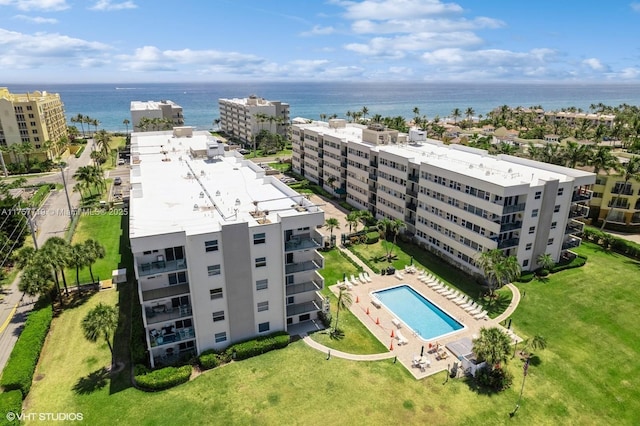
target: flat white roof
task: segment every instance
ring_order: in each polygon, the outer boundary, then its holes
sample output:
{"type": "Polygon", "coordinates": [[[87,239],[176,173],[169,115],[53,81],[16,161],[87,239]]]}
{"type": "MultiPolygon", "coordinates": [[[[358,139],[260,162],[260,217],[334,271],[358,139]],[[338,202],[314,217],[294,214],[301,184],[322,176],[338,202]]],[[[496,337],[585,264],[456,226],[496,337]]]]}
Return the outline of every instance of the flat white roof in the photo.
{"type": "Polygon", "coordinates": [[[133,111],[156,110],[160,110],[160,104],[169,105],[179,108],[181,107],[172,101],[168,100],[161,101],[131,101],[130,106],[130,110],[133,111]]]}
{"type": "Polygon", "coordinates": [[[321,211],[305,198],[275,178],[266,175],[262,168],[232,151],[224,152],[221,144],[207,132],[193,132],[192,137],[172,137],[172,131],[134,133],[132,137],[131,193],[130,200],[130,238],[184,231],[189,235],[219,231],[222,225],[229,223],[248,222],[250,226],[262,223],[277,222],[281,216],[301,215],[321,211]],[[218,147],[217,155],[206,157],[207,145],[218,147]],[[199,157],[192,156],[196,152],[203,155],[199,157]]]}
{"type": "Polygon", "coordinates": [[[445,145],[440,141],[429,139],[421,143],[396,144],[392,145],[372,145],[362,141],[362,128],[365,126],[349,124],[343,128],[331,128],[324,122],[312,121],[314,122],[302,124],[298,122],[300,127],[325,135],[330,135],[366,146],[375,151],[382,152],[388,152],[410,160],[415,163],[424,163],[504,187],[516,186],[524,184],[538,185],[540,181],[555,180],[562,182],[572,181],[576,178],[585,178],[596,175],[589,172],[503,155],[493,156],[483,150],[471,148],[460,145],[445,145]]]}

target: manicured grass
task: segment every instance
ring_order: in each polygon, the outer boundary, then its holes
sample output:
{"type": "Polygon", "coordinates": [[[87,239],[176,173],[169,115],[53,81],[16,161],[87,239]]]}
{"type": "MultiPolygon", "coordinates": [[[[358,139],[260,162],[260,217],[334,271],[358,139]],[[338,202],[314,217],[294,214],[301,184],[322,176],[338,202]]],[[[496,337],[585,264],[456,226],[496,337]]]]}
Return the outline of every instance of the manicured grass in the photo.
{"type": "Polygon", "coordinates": [[[325,287],[323,290],[323,295],[329,295],[331,292],[328,287],[335,285],[339,280],[344,282],[344,274],[349,278],[352,274],[357,276],[359,271],[349,260],[346,256],[341,253],[336,247],[332,249],[321,253],[325,260],[325,267],[320,272],[325,281],[325,287]]]}
{"type": "MultiPolygon", "coordinates": [[[[80,243],[90,238],[98,241],[104,246],[106,253],[105,258],[97,260],[93,267],[94,278],[102,280],[110,279],[113,270],[118,268],[121,263],[120,246],[120,239],[122,235],[121,222],[124,217],[119,214],[122,211],[117,209],[112,211],[106,211],[98,210],[94,211],[89,214],[83,214],[80,218],[76,230],[72,239],[72,244],[80,243]]],[[[80,283],[88,283],[91,279],[89,269],[90,268],[86,267],[80,270],[80,283]]],[[[69,285],[75,285],[75,269],[68,268],[65,273],[69,285]]]]}
{"type": "Polygon", "coordinates": [[[506,365],[515,376],[512,388],[499,394],[485,394],[465,380],[445,380],[445,372],[420,381],[413,379],[403,366],[390,360],[374,362],[353,362],[327,356],[298,341],[287,348],[211,370],[189,383],[163,392],[147,393],[125,386],[114,387],[111,380],[88,376],[108,363],[108,348],[85,341],[78,326],[83,313],[100,300],[115,303],[114,293],[100,293],[84,305],[64,311],[55,321],[36,373],[44,374],[33,385],[24,412],[83,412],[86,424],[165,424],[170,417],[186,424],[222,424],[229,425],[260,424],[403,424],[482,425],[513,424],[556,425],[637,424],[637,415],[640,411],[640,388],[634,382],[640,375],[640,341],[637,330],[637,302],[640,298],[640,288],[634,281],[640,267],[639,263],[586,244],[576,250],[590,258],[585,266],[550,275],[547,280],[518,285],[524,297],[513,318],[512,328],[524,338],[539,334],[547,339],[548,349],[537,351],[529,368],[520,408],[514,418],[508,418],[517,401],[522,381],[522,362],[517,356],[506,365]]]}

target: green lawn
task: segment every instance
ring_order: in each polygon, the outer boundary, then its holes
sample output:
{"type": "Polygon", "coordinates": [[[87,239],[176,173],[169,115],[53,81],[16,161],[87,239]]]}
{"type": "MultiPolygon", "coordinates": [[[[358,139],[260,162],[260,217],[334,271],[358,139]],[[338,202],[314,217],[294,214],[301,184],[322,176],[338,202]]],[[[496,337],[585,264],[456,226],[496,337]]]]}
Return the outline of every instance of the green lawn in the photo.
{"type": "Polygon", "coordinates": [[[108,363],[108,350],[105,345],[91,343],[81,338],[79,321],[87,310],[99,300],[116,303],[115,293],[99,293],[86,304],[67,310],[55,319],[36,373],[36,381],[26,402],[25,412],[83,412],[86,424],[165,424],[169,419],[185,424],[322,424],[331,425],[360,424],[517,425],[598,425],[602,424],[635,425],[640,411],[640,387],[635,383],[640,374],[640,362],[636,360],[640,347],[636,315],[640,291],[633,278],[638,275],[639,263],[586,244],[577,250],[590,258],[585,267],[552,274],[545,282],[537,281],[518,285],[524,297],[513,318],[513,327],[523,338],[539,334],[547,338],[548,348],[537,352],[529,369],[520,409],[514,418],[508,418],[517,400],[522,382],[522,361],[517,357],[506,365],[515,375],[512,388],[499,394],[486,394],[478,391],[466,380],[445,380],[445,373],[417,382],[401,365],[389,360],[374,362],[349,362],[315,351],[299,340],[287,348],[209,371],[187,384],[163,392],[147,393],[89,376],[108,363]]]}
{"type": "MultiPolygon", "coordinates": [[[[112,211],[95,210],[90,214],[84,214],[79,220],[76,230],[72,239],[72,244],[83,242],[89,238],[99,241],[105,248],[106,254],[105,258],[98,260],[93,267],[94,276],[98,279],[102,280],[111,278],[112,271],[119,268],[121,261],[120,249],[122,236],[121,223],[123,216],[119,214],[121,210],[116,209],[112,211]]],[[[80,283],[87,283],[91,281],[89,269],[90,268],[86,267],[80,270],[80,283]]],[[[75,269],[67,269],[65,273],[69,285],[75,285],[75,269]]],[[[123,219],[127,220],[126,215],[123,219]]]]}

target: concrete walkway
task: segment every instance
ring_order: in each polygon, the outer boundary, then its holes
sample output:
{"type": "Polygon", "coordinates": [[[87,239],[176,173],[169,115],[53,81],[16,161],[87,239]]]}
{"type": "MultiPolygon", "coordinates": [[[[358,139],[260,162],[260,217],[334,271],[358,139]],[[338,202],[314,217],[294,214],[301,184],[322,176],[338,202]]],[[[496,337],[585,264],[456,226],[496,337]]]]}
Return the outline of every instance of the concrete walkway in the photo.
{"type": "Polygon", "coordinates": [[[362,355],[346,353],[341,351],[329,348],[313,340],[309,336],[305,335],[302,340],[309,346],[322,352],[326,353],[331,356],[344,359],[356,361],[375,361],[392,358],[396,356],[393,352],[389,352],[374,354],[370,354],[362,355]]]}

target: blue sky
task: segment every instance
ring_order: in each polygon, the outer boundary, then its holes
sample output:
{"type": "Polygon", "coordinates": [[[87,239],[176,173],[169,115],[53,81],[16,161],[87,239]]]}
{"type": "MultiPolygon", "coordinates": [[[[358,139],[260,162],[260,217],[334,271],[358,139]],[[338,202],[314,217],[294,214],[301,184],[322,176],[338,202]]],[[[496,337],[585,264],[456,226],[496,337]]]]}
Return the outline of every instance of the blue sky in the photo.
{"type": "Polygon", "coordinates": [[[462,0],[455,2],[432,0],[172,0],[0,0],[0,85],[15,83],[42,83],[272,81],[510,81],[640,82],[640,1],[541,0],[535,1],[501,0],[462,0]]]}

